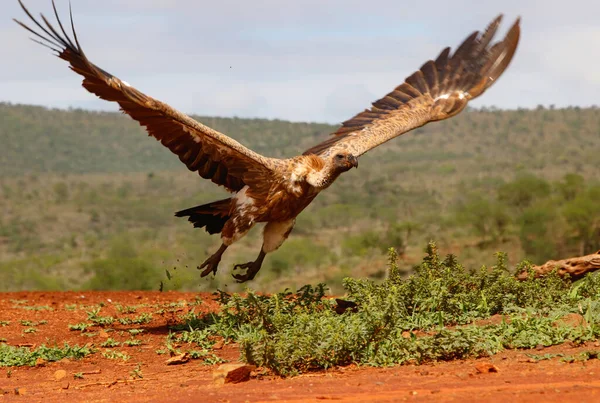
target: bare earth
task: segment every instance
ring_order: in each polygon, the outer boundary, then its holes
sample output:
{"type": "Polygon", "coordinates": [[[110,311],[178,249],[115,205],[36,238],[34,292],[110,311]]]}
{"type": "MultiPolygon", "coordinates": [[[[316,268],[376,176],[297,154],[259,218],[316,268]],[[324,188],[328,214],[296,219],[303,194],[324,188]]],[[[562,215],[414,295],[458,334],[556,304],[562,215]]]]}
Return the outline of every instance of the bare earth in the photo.
{"type": "MultiPolygon", "coordinates": [[[[598,344],[579,347],[565,345],[530,351],[510,351],[485,359],[449,362],[418,366],[401,366],[383,369],[348,367],[307,374],[288,379],[264,375],[260,368],[249,381],[237,384],[216,385],[211,378],[215,366],[205,366],[194,360],[180,365],[166,366],[167,355],[158,355],[155,351],[164,348],[169,325],[177,322],[179,317],[192,309],[196,312],[215,310],[217,306],[208,294],[200,295],[203,301],[200,305],[193,306],[197,293],[159,292],[20,292],[0,294],[0,321],[10,321],[9,326],[0,327],[0,337],[10,345],[71,344],[94,343],[100,351],[81,360],[66,360],[29,367],[0,368],[0,402],[61,402],[66,401],[89,402],[188,402],[328,401],[353,402],[432,401],[460,401],[589,402],[600,401],[600,359],[567,363],[557,358],[534,362],[525,354],[544,355],[562,353],[569,356],[591,349],[597,349],[598,344]],[[70,331],[68,325],[87,321],[86,307],[104,302],[101,315],[132,318],[144,312],[152,313],[152,322],[141,325],[110,325],[115,330],[107,334],[97,326],[88,330],[99,333],[93,337],[84,336],[78,331],[70,331]],[[127,361],[104,358],[100,352],[109,350],[98,346],[109,337],[121,342],[131,338],[127,329],[144,329],[143,333],[134,337],[143,343],[133,347],[118,346],[110,350],[126,352],[131,358],[127,361]],[[121,314],[115,308],[118,304],[127,306],[147,304],[131,314],[121,314]],[[39,322],[43,320],[48,323],[35,326],[36,332],[24,333],[27,328],[21,321],[39,322]],[[131,375],[138,365],[143,378],[131,375]],[[66,371],[64,378],[56,379],[58,370],[66,371]],[[177,307],[165,308],[172,302],[181,302],[177,307]],[[486,372],[492,365],[497,372],[486,372]],[[162,303],[165,312],[157,312],[162,303]],[[81,372],[82,379],[73,376],[81,372]]],[[[237,362],[239,355],[236,346],[226,345],[215,353],[231,362],[237,362]]]]}

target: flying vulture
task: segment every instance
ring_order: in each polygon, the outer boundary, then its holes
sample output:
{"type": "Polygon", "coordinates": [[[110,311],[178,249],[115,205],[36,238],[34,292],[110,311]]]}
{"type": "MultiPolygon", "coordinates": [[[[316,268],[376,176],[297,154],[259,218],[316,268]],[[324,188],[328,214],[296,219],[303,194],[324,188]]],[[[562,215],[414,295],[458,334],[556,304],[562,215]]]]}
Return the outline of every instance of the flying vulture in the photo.
{"type": "Polygon", "coordinates": [[[70,12],[70,37],[60,19],[53,0],[57,26],[50,23],[42,14],[38,21],[19,0],[22,8],[35,26],[30,27],[19,21],[15,21],[35,36],[33,40],[55,51],[58,57],[68,62],[73,71],[83,76],[83,87],[105,100],[117,102],[122,110],[145,127],[148,133],[177,155],[187,168],[231,192],[231,197],[177,212],[176,216],[185,217],[198,228],[203,228],[210,234],[221,233],[222,244],[218,250],[198,267],[203,277],[216,272],[222,256],[228,247],[241,238],[257,223],[265,223],[262,248],[255,261],[236,265],[234,269],[247,269],[232,276],[239,282],[251,281],[260,269],[265,256],[279,248],[292,231],[296,218],[320,192],[327,188],[343,173],[358,165],[358,158],[368,151],[402,134],[431,122],[450,118],[463,110],[471,99],[478,97],[498,79],[513,58],[520,36],[519,18],[501,41],[492,42],[502,17],[498,15],[483,32],[474,32],[453,52],[446,47],[435,60],[429,60],[390,93],[373,103],[371,107],[344,122],[328,139],[295,157],[286,159],[269,158],[252,151],[233,139],[208,127],[171,107],[143,93],[92,63],[85,54],[78,40],[70,12]]]}

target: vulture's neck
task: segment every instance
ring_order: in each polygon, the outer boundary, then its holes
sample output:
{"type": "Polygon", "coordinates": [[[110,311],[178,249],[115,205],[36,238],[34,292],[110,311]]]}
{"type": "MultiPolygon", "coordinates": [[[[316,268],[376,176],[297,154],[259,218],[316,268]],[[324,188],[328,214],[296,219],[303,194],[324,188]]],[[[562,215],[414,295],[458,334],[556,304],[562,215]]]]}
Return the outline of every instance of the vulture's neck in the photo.
{"type": "Polygon", "coordinates": [[[328,161],[323,160],[320,156],[310,155],[306,157],[303,165],[307,168],[304,180],[315,189],[321,190],[328,188],[342,172],[335,167],[328,161]]]}

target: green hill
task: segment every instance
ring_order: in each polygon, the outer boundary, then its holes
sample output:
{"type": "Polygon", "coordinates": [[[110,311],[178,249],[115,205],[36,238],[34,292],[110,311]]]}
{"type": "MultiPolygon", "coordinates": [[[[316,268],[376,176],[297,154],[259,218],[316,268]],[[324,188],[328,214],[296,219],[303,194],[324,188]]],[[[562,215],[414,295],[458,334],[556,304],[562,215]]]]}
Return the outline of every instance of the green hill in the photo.
{"type": "MultiPolygon", "coordinates": [[[[600,110],[573,108],[554,110],[541,107],[535,110],[470,110],[450,120],[427,125],[362,156],[359,169],[346,173],[302,214],[290,240],[266,262],[256,287],[272,290],[322,280],[338,282],[345,275],[381,277],[386,248],[393,245],[404,254],[403,270],[409,270],[420,258],[428,239],[437,240],[441,253],[458,253],[466,264],[478,265],[494,261],[494,251],[508,251],[513,263],[527,256],[535,262],[600,247],[599,168],[597,156],[600,145],[600,110]]],[[[261,243],[256,232],[228,252],[216,280],[200,281],[194,268],[218,243],[218,238],[206,236],[183,220],[172,217],[173,211],[223,196],[224,191],[185,169],[178,159],[128,117],[117,113],[53,110],[32,106],[0,104],[0,290],[26,288],[125,288],[146,288],[164,278],[165,269],[178,268],[172,288],[210,288],[232,282],[227,278],[231,265],[253,259],[261,243]],[[140,285],[141,272],[147,281],[140,285]]],[[[196,117],[203,122],[265,155],[279,157],[296,155],[327,136],[336,126],[257,119],[196,117]]]]}
{"type": "MultiPolygon", "coordinates": [[[[434,162],[440,163],[435,169],[448,170],[450,164],[474,167],[480,172],[526,169],[551,175],[561,174],[552,166],[563,165],[586,176],[596,174],[596,152],[600,147],[600,109],[585,109],[575,108],[555,110],[539,108],[533,111],[470,110],[452,119],[428,125],[391,142],[363,157],[370,163],[388,163],[390,170],[408,165],[425,167],[434,162]]],[[[0,136],[2,143],[0,154],[0,171],[2,176],[44,172],[71,173],[95,173],[161,171],[181,168],[179,161],[153,139],[148,137],[140,126],[128,117],[118,113],[92,112],[81,110],[51,110],[40,107],[4,104],[0,102],[0,136]]],[[[309,123],[294,123],[276,120],[202,117],[194,116],[205,124],[231,136],[260,153],[275,157],[294,156],[326,136],[337,126],[309,123]]]]}

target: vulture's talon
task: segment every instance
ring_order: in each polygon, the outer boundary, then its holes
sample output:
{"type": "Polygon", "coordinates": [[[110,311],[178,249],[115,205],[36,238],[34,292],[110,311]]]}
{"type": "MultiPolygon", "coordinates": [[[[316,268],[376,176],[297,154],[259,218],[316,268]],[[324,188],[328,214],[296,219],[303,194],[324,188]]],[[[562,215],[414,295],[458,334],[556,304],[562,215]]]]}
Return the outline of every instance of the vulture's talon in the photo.
{"type": "Polygon", "coordinates": [[[249,281],[253,279],[260,269],[260,265],[257,265],[257,262],[249,262],[242,264],[238,264],[234,266],[233,270],[243,269],[247,270],[245,274],[232,274],[232,277],[239,283],[243,283],[249,281]]]}

